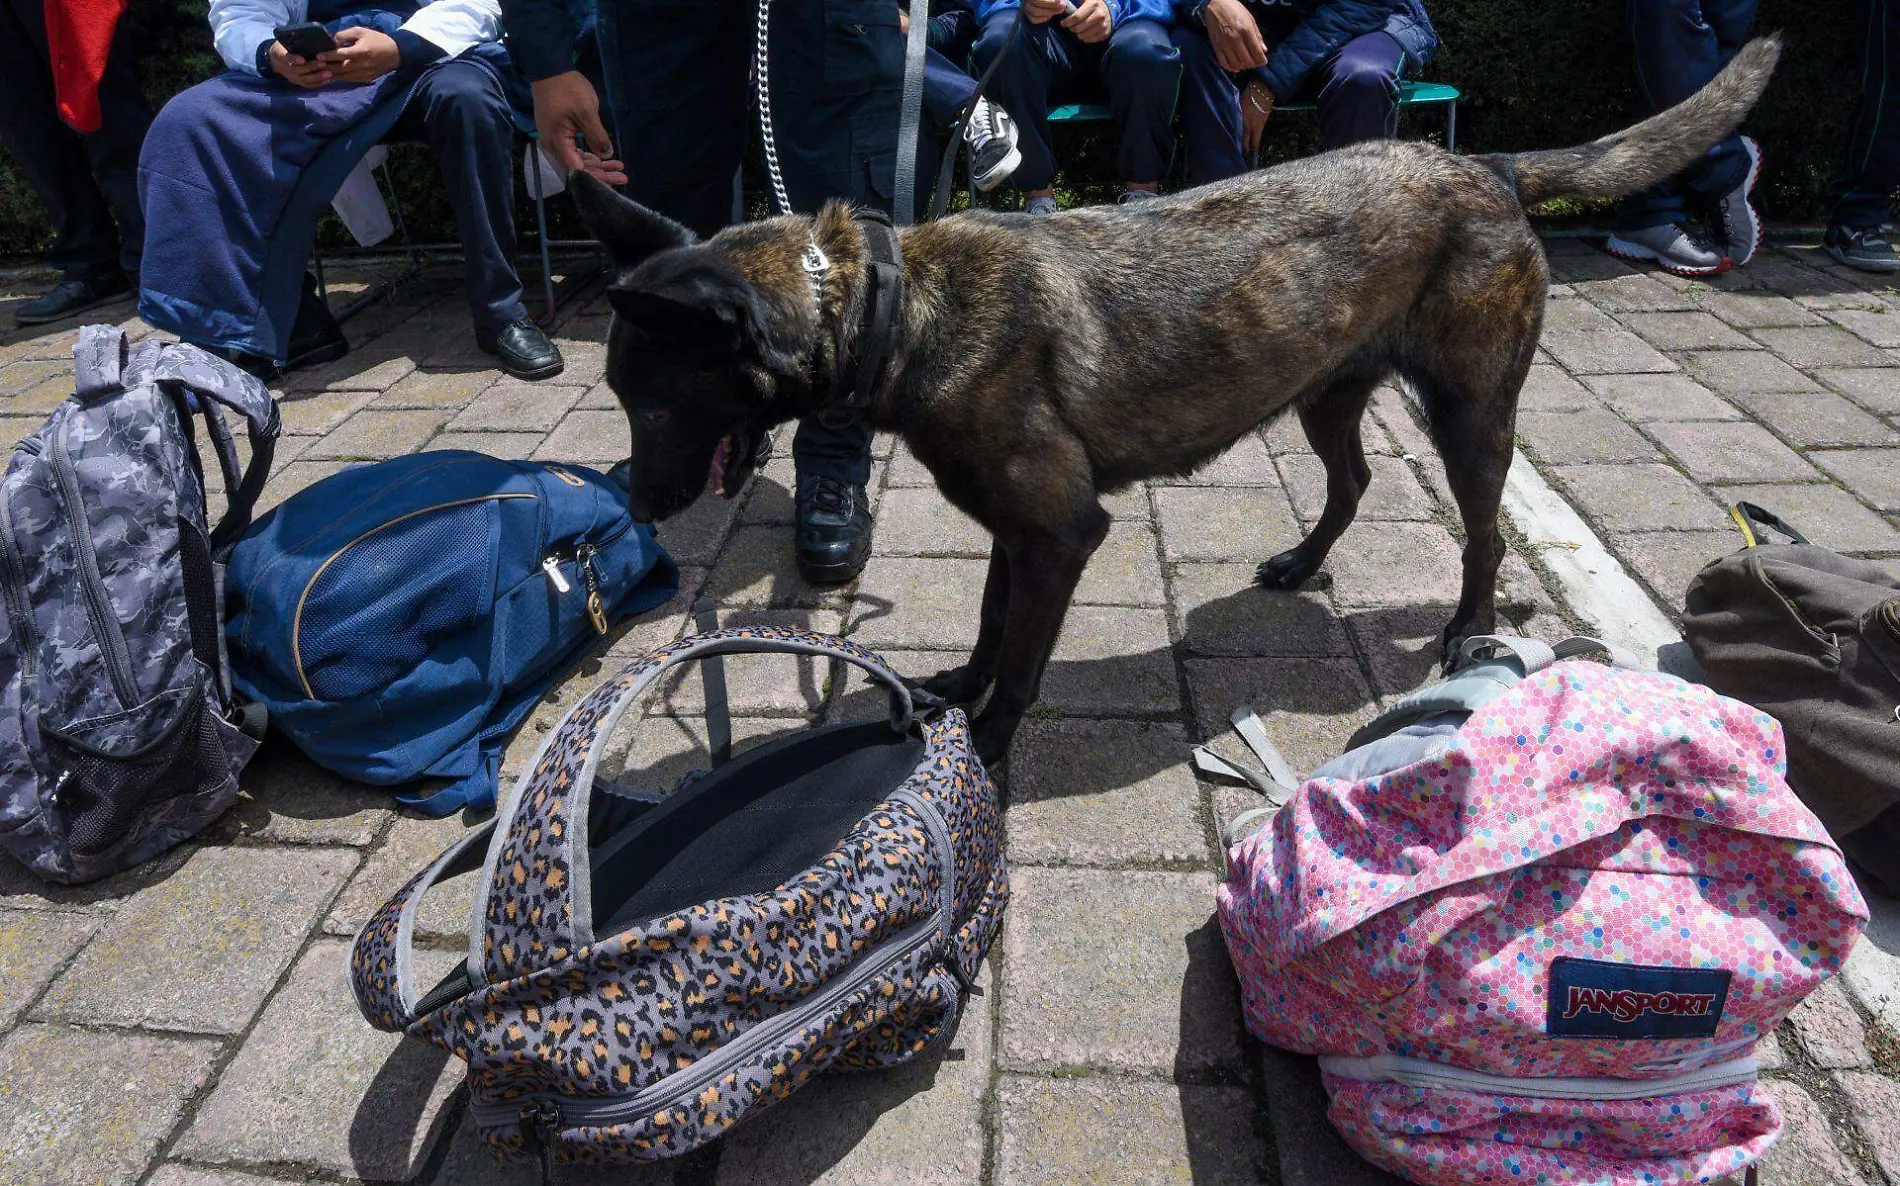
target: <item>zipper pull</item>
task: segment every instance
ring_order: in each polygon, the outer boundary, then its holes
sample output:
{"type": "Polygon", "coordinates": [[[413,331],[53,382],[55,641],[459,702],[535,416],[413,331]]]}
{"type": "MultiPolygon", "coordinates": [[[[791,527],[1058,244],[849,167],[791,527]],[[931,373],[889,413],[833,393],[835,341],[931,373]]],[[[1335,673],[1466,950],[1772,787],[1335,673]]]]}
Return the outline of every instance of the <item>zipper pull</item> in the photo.
{"type": "Polygon", "coordinates": [[[555,1145],[558,1134],[564,1123],[560,1107],[551,1101],[539,1100],[522,1109],[518,1118],[525,1137],[532,1136],[532,1144],[538,1153],[541,1171],[542,1186],[554,1186],[555,1145]]]}
{"type": "Polygon", "coordinates": [[[587,607],[591,622],[598,634],[607,635],[610,628],[604,609],[604,603],[599,592],[599,578],[594,567],[593,558],[597,549],[591,544],[582,543],[576,547],[576,559],[588,591],[587,607]]]}
{"type": "Polygon", "coordinates": [[[572,586],[560,571],[560,557],[551,555],[541,561],[541,567],[560,595],[570,593],[572,586]]]}

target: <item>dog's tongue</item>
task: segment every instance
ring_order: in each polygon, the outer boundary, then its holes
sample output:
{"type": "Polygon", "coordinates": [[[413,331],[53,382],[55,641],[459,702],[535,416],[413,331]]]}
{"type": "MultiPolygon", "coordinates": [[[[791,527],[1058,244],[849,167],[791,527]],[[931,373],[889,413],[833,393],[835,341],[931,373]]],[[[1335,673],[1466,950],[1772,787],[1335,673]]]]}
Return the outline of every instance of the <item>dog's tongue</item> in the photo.
{"type": "Polygon", "coordinates": [[[731,498],[735,492],[727,489],[727,473],[736,445],[735,438],[729,434],[720,439],[716,447],[711,463],[711,484],[713,492],[721,498],[731,498]]]}

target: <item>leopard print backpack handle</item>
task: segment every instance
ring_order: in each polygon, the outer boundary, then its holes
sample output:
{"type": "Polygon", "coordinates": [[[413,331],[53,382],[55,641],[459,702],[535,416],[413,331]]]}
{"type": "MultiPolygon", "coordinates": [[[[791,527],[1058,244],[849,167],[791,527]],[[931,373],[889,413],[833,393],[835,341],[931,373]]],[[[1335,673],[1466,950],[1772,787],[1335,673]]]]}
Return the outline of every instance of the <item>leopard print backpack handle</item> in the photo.
{"type": "Polygon", "coordinates": [[[685,637],[639,659],[577,703],[558,724],[500,806],[486,861],[488,877],[479,884],[474,902],[468,967],[493,983],[559,962],[594,940],[588,887],[588,804],[601,752],[625,711],[653,687],[668,668],[684,662],[733,653],[779,653],[827,656],[854,664],[880,680],[891,690],[891,727],[907,732],[921,713],[942,707],[940,699],[910,686],[876,653],[842,638],[786,627],[750,626],[685,637]]]}

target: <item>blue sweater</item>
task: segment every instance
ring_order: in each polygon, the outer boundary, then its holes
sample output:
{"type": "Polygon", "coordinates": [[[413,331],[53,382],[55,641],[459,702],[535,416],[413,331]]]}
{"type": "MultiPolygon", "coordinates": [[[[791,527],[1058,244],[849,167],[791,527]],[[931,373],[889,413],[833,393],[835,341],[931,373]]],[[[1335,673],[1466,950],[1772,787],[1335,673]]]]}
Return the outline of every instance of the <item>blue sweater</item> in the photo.
{"type": "MultiPolygon", "coordinates": [[[[1356,37],[1383,30],[1395,38],[1407,54],[1409,66],[1417,67],[1430,59],[1437,47],[1437,36],[1422,0],[1287,0],[1285,5],[1298,11],[1299,21],[1279,42],[1270,45],[1268,66],[1257,72],[1280,102],[1290,101],[1302,90],[1311,72],[1356,37]]],[[[1173,0],[1177,14],[1181,21],[1198,20],[1194,14],[1202,0],[1173,0]]]]}
{"type": "MultiPolygon", "coordinates": [[[[1170,27],[1174,22],[1174,4],[1169,0],[1106,0],[1114,24],[1118,26],[1130,20],[1145,19],[1156,21],[1170,27]]],[[[986,22],[994,13],[1011,11],[1019,7],[1019,0],[975,0],[975,9],[978,22],[986,22]]]]}

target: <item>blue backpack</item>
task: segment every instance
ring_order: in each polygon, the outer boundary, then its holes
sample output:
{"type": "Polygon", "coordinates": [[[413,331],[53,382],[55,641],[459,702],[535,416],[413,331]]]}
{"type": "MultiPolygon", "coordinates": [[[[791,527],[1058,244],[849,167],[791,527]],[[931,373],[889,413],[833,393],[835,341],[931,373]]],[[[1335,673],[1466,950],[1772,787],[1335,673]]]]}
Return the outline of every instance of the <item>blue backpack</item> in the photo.
{"type": "Polygon", "coordinates": [[[432,795],[397,795],[399,802],[436,815],[495,803],[502,745],[546,689],[602,641],[616,622],[671,599],[678,585],[678,571],[647,527],[629,518],[624,490],[598,472],[579,467],[508,460],[452,450],[421,453],[343,471],[304,490],[255,523],[231,554],[227,579],[228,647],[237,688],[269,708],[270,720],[318,764],[359,781],[392,786],[431,776],[456,780],[432,795]]]}

